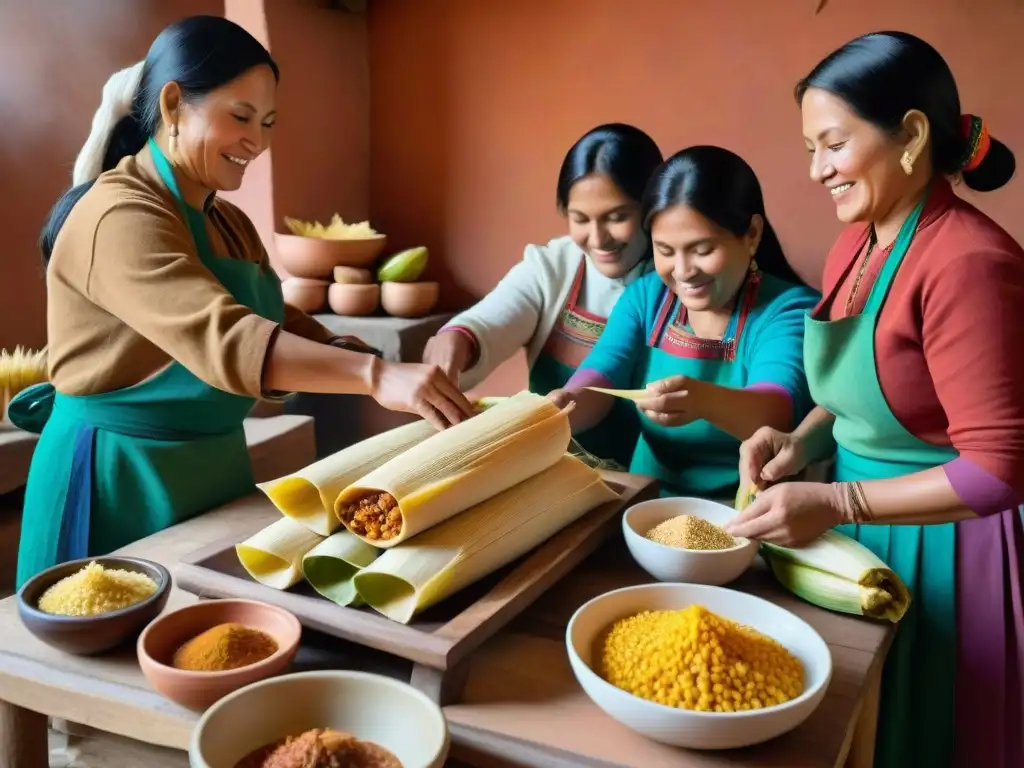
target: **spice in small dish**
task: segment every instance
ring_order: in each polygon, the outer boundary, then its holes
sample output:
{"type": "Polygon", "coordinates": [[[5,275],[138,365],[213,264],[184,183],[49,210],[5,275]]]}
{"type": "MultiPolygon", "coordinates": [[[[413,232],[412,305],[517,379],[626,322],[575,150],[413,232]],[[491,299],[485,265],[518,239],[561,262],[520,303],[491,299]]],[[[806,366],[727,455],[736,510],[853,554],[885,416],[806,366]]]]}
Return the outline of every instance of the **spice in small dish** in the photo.
{"type": "Polygon", "coordinates": [[[668,706],[694,711],[726,713],[761,709],[781,704],[800,695],[804,689],[804,671],[801,662],[777,641],[753,629],[718,615],[698,604],[679,610],[647,611],[616,621],[604,638],[599,673],[607,682],[633,695],[668,706]]]}
{"type": "Polygon", "coordinates": [[[684,514],[668,519],[647,531],[645,538],[667,546],[692,550],[723,550],[737,546],[736,540],[717,525],[697,516],[684,514]]]}
{"type": "Polygon", "coordinates": [[[388,750],[372,742],[361,740],[350,734],[330,729],[313,729],[296,736],[283,739],[255,750],[236,764],[233,768],[403,768],[402,763],[388,750]]]}
{"type": "Polygon", "coordinates": [[[37,605],[39,610],[49,614],[76,617],[88,617],[112,612],[142,602],[157,592],[158,586],[154,580],[146,574],[123,569],[109,569],[94,561],[81,569],[51,585],[40,598],[37,605]]]}
{"type": "Polygon", "coordinates": [[[273,655],[279,649],[276,640],[264,632],[236,623],[226,623],[215,626],[186,642],[174,654],[172,665],[179,670],[207,672],[233,670],[259,662],[273,655]]]}

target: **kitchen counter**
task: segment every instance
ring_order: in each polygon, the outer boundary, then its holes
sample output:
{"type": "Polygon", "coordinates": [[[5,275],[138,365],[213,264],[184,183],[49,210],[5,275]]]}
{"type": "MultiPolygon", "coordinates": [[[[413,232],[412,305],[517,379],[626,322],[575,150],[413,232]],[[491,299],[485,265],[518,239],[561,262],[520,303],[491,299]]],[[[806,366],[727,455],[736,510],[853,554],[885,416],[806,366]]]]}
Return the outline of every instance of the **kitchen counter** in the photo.
{"type": "MultiPolygon", "coordinates": [[[[574,609],[593,596],[615,588],[651,580],[630,561],[620,535],[616,534],[596,553],[472,656],[466,686],[460,702],[445,708],[453,737],[452,758],[482,768],[506,766],[678,768],[770,767],[781,768],[867,768],[871,766],[880,671],[894,631],[887,625],[829,612],[803,602],[779,588],[760,562],[731,586],[772,600],[813,625],[830,646],[835,667],[829,690],[818,710],[799,728],[771,742],[738,751],[690,752],[655,744],[616,723],[589,701],[572,676],[564,646],[564,627],[574,609]]],[[[197,715],[170,702],[151,689],[137,665],[133,646],[94,659],[65,655],[36,641],[20,623],[14,598],[0,601],[0,768],[45,768],[47,715],[156,745],[185,750],[197,715]]],[[[240,538],[280,515],[260,493],[215,511],[171,528],[123,549],[122,553],[157,560],[173,570],[182,557],[208,542],[235,535],[240,538]]],[[[408,679],[411,664],[395,657],[306,631],[294,671],[319,668],[355,668],[408,679]]],[[[197,601],[196,596],[174,588],[167,609],[197,601]]]]}

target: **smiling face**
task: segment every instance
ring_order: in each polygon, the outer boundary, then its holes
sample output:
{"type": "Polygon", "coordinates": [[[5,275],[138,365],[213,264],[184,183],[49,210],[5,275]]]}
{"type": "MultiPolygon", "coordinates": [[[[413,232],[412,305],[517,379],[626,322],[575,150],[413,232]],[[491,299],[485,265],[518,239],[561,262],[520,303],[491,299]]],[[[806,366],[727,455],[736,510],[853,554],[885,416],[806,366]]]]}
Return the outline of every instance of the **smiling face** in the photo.
{"type": "Polygon", "coordinates": [[[900,161],[909,144],[900,138],[884,132],[852,111],[842,99],[822,89],[809,88],[802,98],[801,105],[805,143],[811,158],[810,177],[828,188],[835,203],[838,218],[845,223],[883,221],[907,198],[913,195],[927,176],[924,162],[915,163],[915,174],[909,177],[902,168],[900,161]]]}
{"type": "Polygon", "coordinates": [[[749,269],[763,230],[763,221],[759,215],[752,216],[750,231],[739,237],[719,226],[688,206],[676,205],[664,209],[653,218],[651,229],[654,251],[655,268],[662,280],[675,294],[689,311],[697,312],[730,309],[749,269]]]}
{"type": "Polygon", "coordinates": [[[640,223],[640,204],[624,194],[609,177],[601,174],[592,174],[576,182],[569,192],[566,213],[568,219],[570,235],[574,241],[587,255],[596,268],[605,276],[612,279],[624,277],[643,257],[647,249],[647,241],[640,223]]]}
{"type": "Polygon", "coordinates": [[[269,66],[257,66],[200,99],[190,102],[180,100],[180,91],[175,83],[167,84],[162,100],[165,110],[165,123],[177,124],[178,134],[175,144],[174,165],[187,176],[190,182],[210,191],[231,191],[240,188],[247,165],[268,148],[276,114],[276,80],[269,66]]]}

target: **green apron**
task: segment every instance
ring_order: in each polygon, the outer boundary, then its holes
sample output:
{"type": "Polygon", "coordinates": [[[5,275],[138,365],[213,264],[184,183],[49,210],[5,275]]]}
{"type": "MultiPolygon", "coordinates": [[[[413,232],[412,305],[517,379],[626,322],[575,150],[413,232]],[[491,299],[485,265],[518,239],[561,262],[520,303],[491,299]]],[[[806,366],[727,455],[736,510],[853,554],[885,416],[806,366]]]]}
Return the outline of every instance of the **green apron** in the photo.
{"type": "MultiPolygon", "coordinates": [[[[738,461],[740,441],[705,420],[698,420],[682,426],[670,427],[659,425],[640,412],[640,436],[629,472],[657,477],[660,482],[662,496],[698,496],[706,498],[727,498],[734,495],[739,482],[738,461]]],[[[746,367],[738,357],[740,338],[750,312],[756,303],[761,273],[754,273],[745,281],[722,340],[703,339],[692,333],[685,321],[685,309],[672,292],[666,289],[658,319],[646,350],[648,357],[642,380],[635,382],[638,389],[670,376],[684,376],[730,388],[741,389],[747,385],[746,367]],[[676,312],[676,322],[669,321],[674,307],[676,312]]]]}
{"type": "MultiPolygon", "coordinates": [[[[529,390],[543,396],[554,390],[563,388],[573,375],[605,328],[607,321],[576,306],[585,273],[585,261],[581,260],[573,285],[562,312],[545,345],[529,372],[529,390]]],[[[629,402],[616,398],[610,414],[597,425],[575,436],[575,440],[590,453],[602,459],[614,461],[622,467],[628,467],[636,444],[639,426],[636,408],[629,402]]]]}
{"type": "MultiPolygon", "coordinates": [[[[899,574],[913,594],[910,610],[899,626],[896,639],[885,664],[875,765],[884,768],[951,766],[953,761],[954,691],[956,672],[955,529],[954,523],[931,525],[843,525],[836,529],[862,542],[899,574]]],[[[904,224],[860,314],[834,321],[806,318],[804,347],[806,372],[813,401],[836,415],[833,433],[837,443],[836,481],[887,479],[914,473],[947,463],[958,455],[952,448],[929,445],[908,432],[891,412],[880,386],[876,365],[875,332],[879,315],[899,267],[912,241],[924,203],[918,206],[904,224]]]]}
{"type": "MultiPolygon", "coordinates": [[[[137,385],[88,397],[57,394],[49,383],[23,390],[10,404],[10,419],[19,427],[40,433],[27,482],[17,573],[18,585],[53,564],[109,552],[253,491],[254,480],[242,422],[255,402],[254,398],[228,393],[208,385],[175,361],[165,369],[137,385]]],[[[212,250],[203,213],[185,204],[170,165],[153,141],[149,143],[156,168],[183,211],[201,261],[236,300],[269,320],[283,322],[284,303],[278,276],[256,263],[217,256],[212,250]]]]}

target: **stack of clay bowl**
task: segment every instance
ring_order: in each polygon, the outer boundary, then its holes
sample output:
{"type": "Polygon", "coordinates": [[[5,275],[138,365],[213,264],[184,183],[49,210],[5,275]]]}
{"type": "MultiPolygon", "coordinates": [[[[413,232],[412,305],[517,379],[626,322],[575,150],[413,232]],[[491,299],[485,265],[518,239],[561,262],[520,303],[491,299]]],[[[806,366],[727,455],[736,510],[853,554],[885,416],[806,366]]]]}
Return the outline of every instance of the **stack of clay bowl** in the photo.
{"type": "Polygon", "coordinates": [[[278,263],[290,276],[281,283],[285,299],[290,304],[310,314],[324,310],[328,303],[349,306],[355,310],[343,314],[371,314],[379,303],[379,286],[374,285],[369,269],[386,246],[387,236],[375,232],[367,226],[345,224],[339,219],[326,227],[293,220],[285,220],[294,234],[274,233],[278,263]],[[347,286],[354,290],[337,292],[332,284],[336,268],[344,268],[352,273],[367,276],[365,282],[347,286]],[[356,296],[342,296],[349,292],[356,296]]]}

